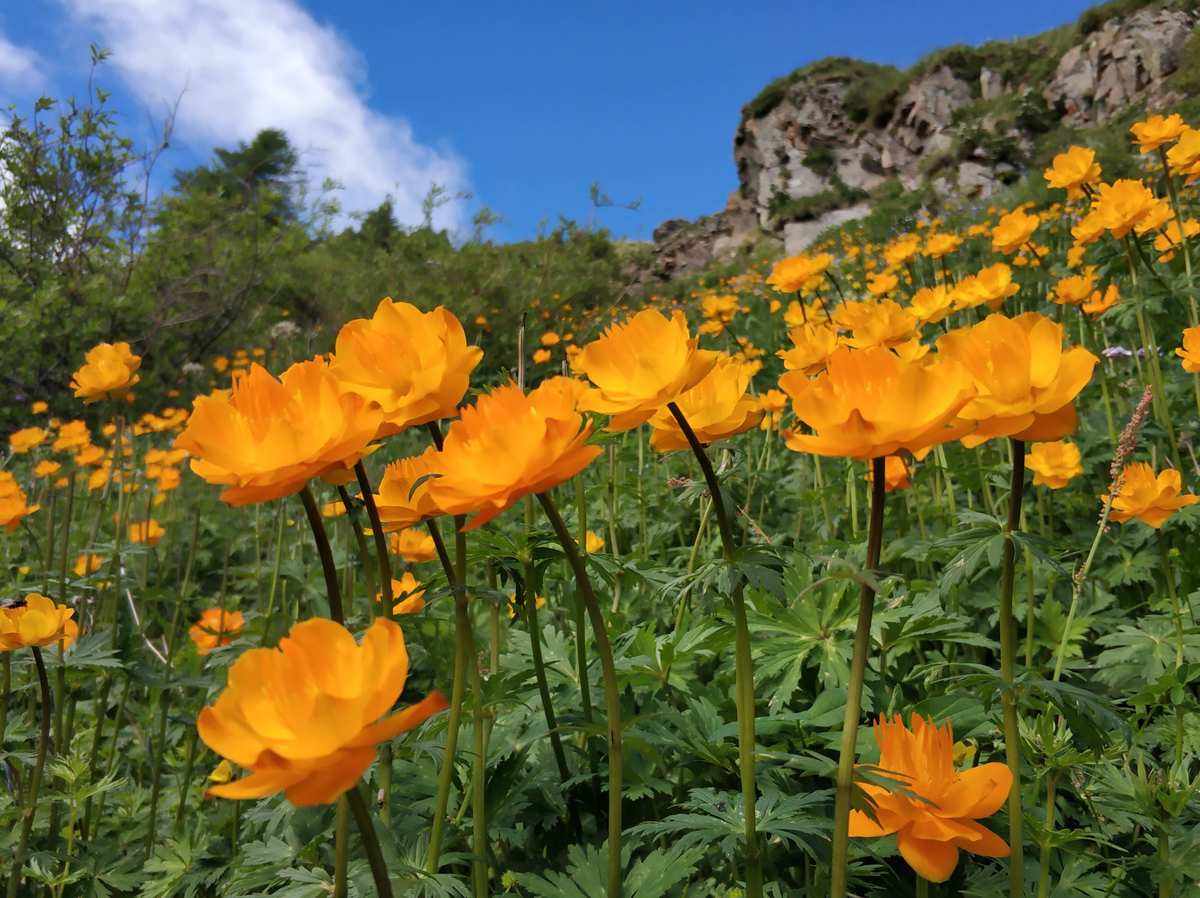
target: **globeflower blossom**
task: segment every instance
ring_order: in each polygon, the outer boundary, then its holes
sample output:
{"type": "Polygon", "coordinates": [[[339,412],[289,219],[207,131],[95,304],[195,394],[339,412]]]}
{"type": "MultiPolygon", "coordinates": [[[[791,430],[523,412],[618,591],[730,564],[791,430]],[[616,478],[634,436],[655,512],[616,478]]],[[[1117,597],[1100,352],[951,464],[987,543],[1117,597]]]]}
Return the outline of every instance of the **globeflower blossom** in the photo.
{"type": "Polygon", "coordinates": [[[1173,113],[1167,116],[1156,114],[1132,125],[1130,131],[1141,152],[1146,153],[1157,149],[1164,144],[1172,142],[1183,134],[1187,126],[1181,116],[1177,113],[1173,113]]]}
{"type": "MultiPolygon", "coordinates": [[[[705,446],[756,427],[762,416],[757,400],[746,393],[751,379],[750,367],[740,360],[722,355],[706,377],[679,397],[676,404],[701,444],[705,446]]],[[[659,452],[689,449],[689,443],[671,410],[663,408],[648,421],[652,430],[650,445],[659,452]]]]}
{"type": "Polygon", "coordinates": [[[867,782],[857,783],[871,801],[874,818],[861,810],[850,811],[850,837],[878,837],[896,834],[901,856],[918,875],[931,882],[946,882],[954,872],[960,850],[987,857],[1007,857],[1011,851],[1002,838],[977,822],[1001,809],[1013,785],[1012,773],[1005,764],[994,762],[963,770],[955,770],[953,731],[949,722],[940,728],[914,712],[908,728],[898,714],[890,720],[881,716],[873,730],[880,754],[877,768],[883,775],[898,781],[895,791],[867,782]]]}
{"type": "Polygon", "coordinates": [[[698,341],[690,336],[685,316],[677,311],[669,320],[653,308],[637,312],[627,323],[613,325],[600,337],[584,347],[571,361],[572,370],[587,377],[592,385],[580,402],[581,409],[611,416],[608,428],[611,432],[628,430],[642,423],[704,377],[716,362],[717,353],[698,349],[698,341]]]}
{"type": "Polygon", "coordinates": [[[992,246],[994,250],[1010,255],[1022,248],[1030,239],[1041,223],[1038,214],[1030,214],[1021,209],[1017,209],[1001,217],[992,232],[992,246]]]}
{"type": "Polygon", "coordinates": [[[1121,179],[1112,184],[1102,184],[1093,205],[1100,223],[1118,240],[1148,221],[1152,222],[1161,218],[1163,223],[1170,214],[1169,206],[1161,202],[1141,180],[1121,179]]]}
{"type": "Polygon", "coordinates": [[[341,383],[342,390],[378,407],[381,417],[378,436],[392,435],[406,428],[453,416],[469,385],[470,374],[484,355],[480,348],[468,345],[462,325],[455,315],[441,306],[427,313],[410,304],[385,298],[379,303],[373,317],[348,321],[338,333],[331,371],[341,383]]]}
{"type": "Polygon", "coordinates": [[[409,563],[415,564],[429,561],[436,557],[436,546],[430,534],[417,529],[403,529],[392,536],[389,541],[389,550],[409,563]]]}
{"type": "Polygon", "coordinates": [[[40,445],[47,438],[48,434],[43,428],[34,426],[20,429],[12,433],[9,438],[9,446],[13,454],[23,454],[40,445]]]}
{"type": "Polygon", "coordinates": [[[24,519],[38,510],[41,506],[28,504],[26,495],[11,472],[6,470],[0,470],[0,527],[10,533],[16,530],[24,519]]]}
{"type": "MultiPolygon", "coordinates": [[[[405,571],[399,580],[391,579],[392,592],[395,602],[392,609],[393,615],[403,615],[419,613],[425,608],[424,588],[410,571],[405,571]]],[[[383,591],[377,591],[375,598],[376,603],[383,603],[383,591]]]]}
{"type": "Polygon", "coordinates": [[[1025,463],[1027,468],[1034,473],[1033,485],[1042,485],[1055,490],[1063,488],[1074,478],[1084,472],[1081,463],[1081,453],[1077,445],[1067,441],[1035,442],[1027,453],[1025,463]]]}
{"type": "Polygon", "coordinates": [[[1183,345],[1175,350],[1175,354],[1181,359],[1184,370],[1193,373],[1200,373],[1200,326],[1186,328],[1182,333],[1183,345]]]}
{"type": "Polygon", "coordinates": [[[783,259],[776,263],[767,279],[767,283],[781,293],[793,293],[811,289],[819,284],[833,260],[833,256],[827,252],[811,256],[803,254],[783,259]]]}
{"type": "Polygon", "coordinates": [[[123,398],[140,379],[137,373],[141,363],[141,357],[133,354],[128,343],[120,342],[115,344],[102,343],[88,351],[85,357],[85,364],[75,372],[70,385],[76,397],[90,403],[107,398],[123,398]]]}
{"type": "Polygon", "coordinates": [[[329,804],[354,785],[375,759],[377,745],[412,729],[447,706],[444,698],[436,691],[420,702],[388,715],[406,685],[409,660],[401,627],[386,618],[375,618],[359,644],[341,624],[318,618],[297,623],[277,647],[247,650],[230,668],[227,685],[214,704],[203,708],[196,722],[200,737],[215,753],[252,772],[246,778],[210,787],[208,795],[234,799],[260,798],[282,791],[294,806],[329,804]]]}
{"type": "Polygon", "coordinates": [[[202,612],[199,620],[189,628],[189,636],[196,648],[199,655],[204,656],[209,654],[218,647],[230,644],[244,628],[244,615],[239,611],[229,611],[219,608],[209,608],[202,612]]]}
{"type": "MultiPolygon", "coordinates": [[[[1158,530],[1176,511],[1200,501],[1200,497],[1190,493],[1181,494],[1182,484],[1180,472],[1170,467],[1156,474],[1150,464],[1136,462],[1126,465],[1118,479],[1120,486],[1118,492],[1112,496],[1110,516],[1115,522],[1124,523],[1136,519],[1158,530]]],[[[1107,503],[1111,497],[1107,493],[1101,500],[1107,503]]]]}
{"type": "Polygon", "coordinates": [[[401,459],[387,466],[379,483],[379,491],[374,497],[384,531],[403,529],[441,514],[429,490],[429,480],[434,474],[434,466],[437,456],[436,450],[431,447],[418,456],[401,459]]]}
{"type": "Polygon", "coordinates": [[[41,647],[58,644],[68,647],[73,644],[78,635],[78,623],[73,619],[75,610],[65,605],[56,604],[53,600],[38,593],[30,593],[15,602],[0,606],[0,652],[8,652],[27,647],[41,647]]]}
{"type": "Polygon", "coordinates": [[[1074,199],[1083,195],[1085,186],[1099,183],[1101,179],[1101,166],[1095,161],[1095,150],[1072,145],[1066,152],[1054,156],[1051,167],[1044,170],[1044,178],[1050,187],[1065,190],[1069,199],[1074,199]]]}

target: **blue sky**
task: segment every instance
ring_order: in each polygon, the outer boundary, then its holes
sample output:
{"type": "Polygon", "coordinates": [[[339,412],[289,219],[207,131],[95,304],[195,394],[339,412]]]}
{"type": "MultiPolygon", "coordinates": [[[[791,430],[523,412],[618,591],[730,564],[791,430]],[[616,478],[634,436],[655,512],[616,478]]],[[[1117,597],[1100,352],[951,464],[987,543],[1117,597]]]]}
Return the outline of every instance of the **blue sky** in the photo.
{"type": "MultiPolygon", "coordinates": [[[[847,55],[905,66],[936,47],[1032,34],[1071,20],[1091,4],[1080,0],[1014,0],[993,4],[922,0],[905,4],[874,0],[737,4],[705,2],[447,3],[335,2],[331,0],[7,0],[0,8],[0,101],[26,105],[38,93],[78,93],[86,73],[87,44],[94,41],[115,51],[102,76],[130,130],[141,135],[180,96],[176,140],[165,166],[183,167],[272,123],[290,130],[317,175],[341,181],[346,206],[364,208],[392,192],[403,219],[413,221],[428,183],[435,179],[495,209],[505,220],[492,232],[499,240],[527,238],[562,215],[586,222],[592,217],[621,235],[644,239],[665,218],[695,216],[720,209],[736,183],[731,144],[741,106],[772,78],[824,55],[847,55]],[[587,187],[595,180],[616,200],[642,199],[640,210],[592,210],[587,187]]],[[[439,213],[442,224],[462,226],[472,204],[457,203],[439,213]]]]}

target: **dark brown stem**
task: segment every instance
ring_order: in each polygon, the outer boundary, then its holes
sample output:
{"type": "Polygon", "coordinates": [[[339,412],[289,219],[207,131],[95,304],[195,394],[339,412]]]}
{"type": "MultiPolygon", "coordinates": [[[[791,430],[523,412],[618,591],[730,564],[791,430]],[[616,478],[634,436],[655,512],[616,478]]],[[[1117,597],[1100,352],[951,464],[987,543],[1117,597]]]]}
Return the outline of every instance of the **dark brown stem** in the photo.
{"type": "Polygon", "coordinates": [[[394,598],[392,584],[392,576],[385,535],[365,467],[361,460],[355,465],[355,472],[371,526],[379,567],[379,573],[386,616],[392,617],[394,598]]]}
{"type": "Polygon", "coordinates": [[[323,524],[319,508],[307,483],[300,493],[314,538],[323,569],[331,619],[340,624],[344,624],[344,617],[339,580],[328,537],[323,524]]]}

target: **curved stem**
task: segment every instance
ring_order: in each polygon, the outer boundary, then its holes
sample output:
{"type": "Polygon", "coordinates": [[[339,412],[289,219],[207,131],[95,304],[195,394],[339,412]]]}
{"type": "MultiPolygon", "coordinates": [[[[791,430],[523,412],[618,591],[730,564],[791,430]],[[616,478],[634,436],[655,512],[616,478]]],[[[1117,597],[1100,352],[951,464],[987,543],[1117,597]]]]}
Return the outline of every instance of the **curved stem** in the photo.
{"type": "Polygon", "coordinates": [[[355,472],[371,526],[373,539],[378,560],[379,572],[384,604],[384,615],[390,618],[394,615],[393,608],[394,602],[391,566],[387,548],[386,539],[368,476],[361,459],[355,466],[355,472]]]}
{"type": "Polygon", "coordinates": [[[326,586],[331,618],[339,624],[344,624],[344,616],[339,582],[330,544],[322,520],[320,512],[309,486],[305,484],[300,493],[322,565],[326,586]]]}
{"type": "Polygon", "coordinates": [[[365,801],[362,796],[359,785],[356,785],[345,793],[345,798],[353,815],[360,834],[379,898],[392,898],[393,892],[379,842],[365,801]]]}
{"type": "Polygon", "coordinates": [[[621,836],[623,760],[621,713],[619,687],[605,620],[577,545],[571,536],[554,502],[547,492],[537,496],[566,555],[590,619],[600,657],[605,688],[609,749],[609,794],[607,898],[620,898],[622,891],[621,836]]]}
{"type": "Polygon", "coordinates": [[[1019,529],[1024,486],[1025,464],[1025,442],[1016,438],[1010,440],[1012,451],[1012,467],[1008,516],[1004,532],[999,604],[999,622],[1001,655],[1000,674],[1007,687],[1002,696],[1006,759],[1014,780],[1008,799],[1011,856],[1009,866],[1009,888],[1011,898],[1021,898],[1024,891],[1023,869],[1019,713],[1016,694],[1013,689],[1017,648],[1016,620],[1013,615],[1013,601],[1015,574],[1015,542],[1012,534],[1019,529]]]}
{"type": "Polygon", "coordinates": [[[39,737],[36,757],[22,814],[21,832],[17,849],[12,859],[12,869],[8,885],[8,898],[18,898],[22,872],[36,813],[40,787],[50,742],[52,703],[49,682],[40,648],[33,645],[32,650],[39,686],[41,708],[39,737]]]}
{"type": "MultiPolygon", "coordinates": [[[[854,765],[862,695],[869,650],[875,595],[874,585],[864,580],[860,590],[858,614],[840,745],[836,784],[835,811],[832,851],[831,898],[845,898],[847,886],[847,862],[854,765]]],[[[871,502],[866,561],[867,572],[873,574],[878,567],[882,544],[885,495],[885,458],[872,458],[871,502]]]]}
{"type": "Polygon", "coordinates": [[[373,602],[377,594],[368,550],[363,530],[358,519],[357,511],[351,496],[344,486],[338,485],[337,490],[347,515],[352,533],[355,541],[360,562],[363,566],[366,582],[366,590],[369,602],[373,602]]]}
{"type": "MultiPolygon", "coordinates": [[[[748,898],[761,898],[763,885],[761,847],[757,832],[755,749],[756,740],[755,711],[755,692],[749,632],[744,599],[744,579],[738,576],[730,598],[735,626],[735,690],[738,725],[739,767],[743,804],[748,898]]],[[[705,450],[677,404],[672,402],[668,407],[684,435],[702,470],[711,500],[711,508],[716,514],[726,563],[733,566],[736,550],[732,525],[714,468],[705,450]]]]}

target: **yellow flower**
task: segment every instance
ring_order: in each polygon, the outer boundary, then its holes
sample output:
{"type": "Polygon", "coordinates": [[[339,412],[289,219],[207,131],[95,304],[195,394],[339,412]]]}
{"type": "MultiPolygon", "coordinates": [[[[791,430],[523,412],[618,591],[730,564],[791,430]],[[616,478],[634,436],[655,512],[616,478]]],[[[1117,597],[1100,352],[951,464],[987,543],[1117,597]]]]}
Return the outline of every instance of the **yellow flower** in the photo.
{"type": "Polygon", "coordinates": [[[76,465],[83,467],[89,467],[99,463],[105,459],[105,451],[100,447],[92,445],[83,448],[77,453],[74,460],[76,465]]]}
{"type": "Polygon", "coordinates": [[[83,577],[97,572],[104,565],[104,557],[98,554],[91,554],[85,553],[78,556],[74,562],[73,570],[77,577],[83,577]]]}
{"type": "Polygon", "coordinates": [[[46,438],[48,434],[42,427],[27,427],[13,432],[9,438],[10,451],[15,454],[23,454],[40,445],[46,438]]]}
{"type": "Polygon", "coordinates": [[[1076,445],[1067,441],[1033,443],[1026,457],[1026,467],[1034,473],[1033,485],[1043,485],[1056,490],[1065,487],[1071,479],[1083,473],[1080,450],[1076,445]]]}
{"type": "Polygon", "coordinates": [[[174,443],[192,455],[191,469],[207,482],[225,486],[220,499],[235,506],[271,500],[299,492],[311,478],[347,470],[364,455],[380,426],[382,412],[359,396],[341,391],[339,380],[321,359],[295,364],[278,380],[256,363],[247,374],[235,374],[232,389],[196,399],[187,426],[174,443]]]}
{"type": "Polygon", "coordinates": [[[1061,279],[1055,284],[1052,301],[1061,305],[1079,305],[1090,297],[1095,288],[1095,271],[1092,267],[1083,274],[1070,276],[1061,279]]]}
{"type": "Polygon", "coordinates": [[[961,438],[964,446],[973,447],[995,437],[1009,437],[1029,441],[1058,439],[1072,432],[1076,427],[1075,397],[1089,381],[1098,358],[1081,346],[1062,350],[1063,327],[1033,311],[1011,319],[995,313],[975,326],[952,331],[938,340],[939,352],[957,360],[972,376],[977,395],[961,409],[960,416],[975,428],[961,438]]]}
{"type": "Polygon", "coordinates": [[[947,233],[936,233],[927,238],[924,251],[926,256],[935,259],[939,259],[957,250],[962,243],[962,239],[955,235],[947,233]]]}
{"type": "Polygon", "coordinates": [[[114,344],[102,343],[87,352],[85,359],[85,364],[74,373],[70,386],[74,391],[74,395],[88,403],[107,398],[122,398],[132,386],[139,382],[140,377],[137,373],[141,363],[141,357],[132,354],[128,343],[121,342],[114,344]]]}
{"type": "MultiPolygon", "coordinates": [[[[762,417],[757,400],[746,394],[751,378],[750,367],[737,359],[722,355],[708,375],[678,398],[677,405],[701,444],[707,445],[743,432],[757,425],[762,417]]],[[[671,411],[665,408],[658,411],[649,421],[653,431],[650,440],[651,446],[658,451],[665,452],[690,448],[687,439],[671,411]]]]}
{"type": "Polygon", "coordinates": [[[909,730],[899,715],[890,720],[881,716],[873,731],[880,750],[878,770],[900,782],[895,790],[863,781],[858,784],[872,803],[872,816],[861,810],[851,811],[849,827],[850,837],[877,837],[896,834],[899,851],[907,864],[921,877],[931,882],[946,882],[954,872],[960,850],[987,857],[1007,857],[1011,851],[1002,838],[977,822],[1001,809],[1013,787],[1013,775],[1004,763],[992,762],[958,772],[953,765],[954,742],[951,724],[939,728],[914,712],[909,730]]]}
{"type": "Polygon", "coordinates": [[[342,389],[380,407],[383,419],[379,436],[394,434],[406,428],[453,416],[469,385],[470,374],[482,358],[482,349],[468,345],[460,320],[442,306],[426,313],[408,303],[383,299],[370,319],[354,319],[343,326],[337,337],[332,371],[342,383],[342,389]]]}
{"type": "Polygon", "coordinates": [[[430,534],[414,529],[404,529],[392,535],[389,542],[389,549],[393,554],[397,554],[406,561],[414,564],[429,561],[436,557],[436,546],[430,534]]]}
{"type": "Polygon", "coordinates": [[[953,295],[945,285],[939,284],[932,287],[925,287],[920,289],[913,295],[909,308],[910,313],[923,323],[932,324],[940,322],[954,310],[953,295]]]}
{"type": "Polygon", "coordinates": [[[429,490],[429,479],[433,474],[437,451],[431,446],[422,455],[400,459],[387,466],[381,479],[378,494],[374,496],[384,531],[407,528],[422,521],[441,514],[429,490]]]}
{"type": "Polygon", "coordinates": [[[0,606],[0,651],[7,652],[26,647],[39,647],[61,643],[65,649],[73,644],[78,635],[78,625],[73,618],[74,610],[64,605],[58,605],[53,600],[38,593],[31,593],[13,603],[0,606]]]}
{"type": "Polygon", "coordinates": [[[1145,153],[1150,152],[1167,143],[1174,141],[1183,133],[1187,126],[1181,116],[1177,113],[1173,113],[1168,116],[1153,115],[1142,121],[1134,124],[1130,127],[1130,131],[1141,152],[1145,153]]]}
{"type": "Polygon", "coordinates": [[[836,330],[822,323],[812,323],[789,329],[789,337],[794,345],[789,349],[780,350],[775,354],[783,360],[786,369],[800,371],[807,374],[814,373],[824,367],[828,358],[839,344],[839,338],[836,330]]]}
{"type": "Polygon", "coordinates": [[[1161,215],[1163,205],[1141,180],[1121,179],[1112,184],[1102,184],[1094,203],[1094,209],[1098,222],[1116,238],[1121,239],[1143,222],[1161,215]]]}
{"type": "Polygon", "coordinates": [[[447,706],[443,697],[435,692],[421,702],[386,716],[404,690],[410,664],[401,627],[386,618],[375,618],[359,645],[343,626],[325,619],[312,619],[296,624],[275,649],[260,648],[247,651],[230,667],[227,686],[213,705],[203,708],[196,723],[200,737],[215,753],[252,772],[243,779],[211,787],[207,794],[232,799],[261,798],[283,790],[291,804],[301,806],[330,803],[355,784],[375,758],[377,745],[408,731],[447,706]]]}
{"type": "Polygon", "coordinates": [[[786,293],[800,292],[817,286],[833,261],[833,256],[827,252],[811,256],[803,254],[783,259],[776,263],[767,279],[767,283],[779,292],[786,293]]]}
{"type": "Polygon", "coordinates": [[[547,331],[540,336],[540,343],[546,347],[550,347],[559,344],[561,340],[560,335],[552,331],[547,331]]]}
{"type": "Polygon", "coordinates": [[[6,470],[0,470],[0,526],[7,532],[11,533],[18,527],[23,519],[37,511],[40,506],[28,504],[26,496],[11,472],[6,470]]]}
{"type": "Polygon", "coordinates": [[[1098,183],[1101,179],[1101,167],[1095,160],[1095,150],[1077,146],[1072,146],[1065,152],[1055,156],[1051,167],[1044,170],[1044,177],[1050,187],[1066,190],[1069,198],[1077,198],[1082,195],[1084,186],[1098,183]]]}
{"type": "Polygon", "coordinates": [[[893,300],[885,300],[873,305],[871,313],[853,327],[851,337],[845,342],[856,349],[864,349],[877,346],[890,347],[907,341],[912,337],[918,326],[917,319],[893,300]]]}
{"type": "Polygon", "coordinates": [[[593,429],[575,408],[575,387],[568,378],[553,378],[526,395],[513,383],[481,396],[474,405],[464,408],[459,419],[451,424],[435,466],[438,476],[431,481],[429,488],[434,502],[446,513],[475,515],[465,529],[480,527],[527,495],[539,494],[575,476],[603,450],[586,443],[593,429]]]}
{"type": "Polygon", "coordinates": [[[39,400],[32,403],[31,408],[31,414],[45,414],[48,410],[48,404],[44,401],[39,400]]]}
{"type": "MultiPolygon", "coordinates": [[[[396,601],[393,607],[393,614],[402,615],[418,613],[425,608],[424,589],[410,571],[405,571],[400,580],[391,579],[393,597],[396,601]]],[[[375,596],[375,600],[378,604],[383,601],[383,594],[381,589],[375,596]]]]}
{"type": "MultiPolygon", "coordinates": [[[[1110,516],[1112,520],[1123,523],[1136,519],[1158,530],[1176,511],[1200,501],[1200,497],[1190,493],[1181,495],[1182,482],[1179,471],[1175,469],[1165,469],[1156,475],[1150,465],[1143,463],[1130,463],[1123,469],[1120,479],[1120,488],[1113,498],[1110,516]]],[[[1106,494],[1102,498],[1106,503],[1110,497],[1106,494]]]]}
{"type": "Polygon", "coordinates": [[[1182,333],[1183,345],[1179,348],[1174,353],[1181,359],[1184,370],[1193,373],[1200,373],[1200,326],[1186,328],[1182,333]]]}
{"type": "Polygon", "coordinates": [[[56,473],[62,466],[58,463],[44,458],[35,465],[33,471],[34,475],[40,478],[44,478],[49,477],[56,473]]]}
{"type": "Polygon", "coordinates": [[[784,322],[789,328],[803,326],[809,323],[827,319],[824,313],[824,303],[819,299],[812,299],[806,302],[794,300],[790,301],[784,315],[784,322]]]}
{"type": "MultiPolygon", "coordinates": [[[[1160,252],[1159,260],[1164,263],[1171,261],[1182,242],[1178,220],[1171,220],[1162,231],[1157,234],[1154,243],[1154,248],[1160,252]]],[[[1193,238],[1200,234],[1200,223],[1192,218],[1184,221],[1183,235],[1191,242],[1193,238]]]]}
{"type": "Polygon", "coordinates": [[[1012,270],[1009,265],[1001,262],[984,268],[973,275],[962,279],[954,289],[953,294],[956,309],[964,309],[986,304],[994,311],[999,309],[1005,300],[1019,292],[1019,285],[1012,280],[1012,270]]]}
{"type": "Polygon", "coordinates": [[[876,297],[883,297],[895,290],[898,285],[898,279],[896,275],[890,272],[885,271],[868,278],[867,287],[869,292],[876,297]]]}
{"type": "Polygon", "coordinates": [[[1017,209],[1001,217],[992,232],[992,246],[994,250],[1007,254],[1011,254],[1022,248],[1030,239],[1040,224],[1039,215],[1026,213],[1023,209],[1017,209]]]}
{"type": "Polygon", "coordinates": [[[199,621],[189,628],[189,636],[201,656],[207,655],[217,648],[231,643],[244,627],[244,615],[238,611],[229,611],[218,608],[209,608],[202,612],[199,621]]]}
{"type": "Polygon", "coordinates": [[[606,544],[603,537],[591,530],[586,531],[586,552],[590,554],[597,553],[603,550],[606,544]]]}
{"type": "Polygon", "coordinates": [[[949,425],[973,393],[969,375],[954,361],[909,362],[880,347],[859,351],[842,347],[830,356],[828,370],[811,381],[798,371],[783,374],[779,385],[791,398],[795,415],[815,432],[809,435],[792,430],[783,434],[790,449],[821,455],[868,459],[891,455],[903,450],[916,453],[961,435],[949,425]]]}
{"type": "Polygon", "coordinates": [[[763,416],[760,422],[760,429],[767,431],[777,430],[783,415],[786,410],[788,400],[786,394],[776,389],[769,389],[758,397],[758,407],[763,416]]]}
{"type": "Polygon", "coordinates": [[[1189,127],[1184,130],[1175,145],[1167,153],[1168,166],[1174,174],[1186,177],[1191,181],[1200,175],[1200,131],[1189,127]]]}
{"type": "Polygon", "coordinates": [[[1094,292],[1088,300],[1081,305],[1081,310],[1091,316],[1099,316],[1117,304],[1120,298],[1119,287],[1115,283],[1109,285],[1102,295],[1099,290],[1094,292]]]}
{"type": "Polygon", "coordinates": [[[884,248],[884,257],[889,267],[899,267],[914,257],[920,249],[920,239],[918,235],[912,234],[906,234],[897,238],[884,248]]]}
{"type": "Polygon", "coordinates": [[[602,336],[586,346],[571,361],[572,369],[588,378],[593,386],[581,400],[581,409],[612,416],[608,429],[614,431],[626,430],[641,424],[704,377],[716,361],[716,353],[698,349],[697,340],[690,337],[685,316],[677,311],[670,320],[654,309],[644,309],[624,324],[613,324],[602,336]]]}
{"type": "Polygon", "coordinates": [[[144,543],[150,546],[156,546],[165,533],[165,529],[153,518],[147,521],[131,522],[129,526],[129,541],[134,544],[144,543]]]}
{"type": "Polygon", "coordinates": [[[62,425],[59,429],[57,437],[51,448],[56,452],[73,451],[83,448],[91,443],[91,434],[85,422],[80,420],[75,420],[62,425]]]}
{"type": "MultiPolygon", "coordinates": [[[[911,487],[910,473],[907,462],[901,456],[890,455],[885,458],[884,492],[892,492],[898,490],[906,489],[911,487]]],[[[873,469],[869,465],[865,478],[869,484],[873,481],[873,469]]]]}
{"type": "Polygon", "coordinates": [[[543,364],[551,360],[552,353],[547,349],[537,349],[532,354],[532,360],[534,364],[543,364]]]}

